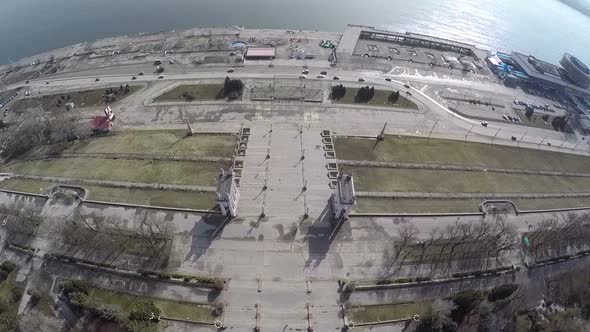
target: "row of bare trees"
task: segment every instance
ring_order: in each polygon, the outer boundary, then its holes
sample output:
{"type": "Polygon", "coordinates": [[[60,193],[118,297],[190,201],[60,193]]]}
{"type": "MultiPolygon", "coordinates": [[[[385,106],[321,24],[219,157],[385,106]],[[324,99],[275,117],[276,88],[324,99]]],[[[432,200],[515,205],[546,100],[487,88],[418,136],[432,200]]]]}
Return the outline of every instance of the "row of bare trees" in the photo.
{"type": "Polygon", "coordinates": [[[532,227],[530,232],[526,234],[529,240],[530,245],[527,249],[528,254],[532,255],[534,259],[539,259],[573,253],[577,251],[588,250],[588,242],[590,239],[590,214],[581,214],[569,213],[561,222],[557,219],[552,219],[544,220],[532,227]]]}
{"type": "Polygon", "coordinates": [[[493,221],[483,221],[476,223],[462,222],[458,218],[455,223],[443,228],[436,228],[431,231],[426,239],[418,240],[419,231],[415,225],[409,223],[402,226],[399,231],[398,238],[389,243],[384,253],[385,274],[389,276],[398,274],[404,266],[411,266],[413,274],[426,268],[430,275],[449,273],[454,270],[478,270],[491,268],[502,265],[502,258],[505,254],[518,248],[519,241],[517,229],[514,225],[508,223],[502,219],[497,219],[493,221]]]}
{"type": "Polygon", "coordinates": [[[54,249],[58,252],[62,252],[68,255],[111,264],[121,259],[141,268],[157,268],[167,260],[173,237],[173,227],[171,222],[163,220],[150,213],[146,212],[138,213],[132,222],[112,217],[84,216],[77,212],[67,220],[57,226],[53,229],[54,249]]]}
{"type": "Polygon", "coordinates": [[[88,123],[83,123],[79,112],[66,112],[56,109],[46,111],[40,108],[30,109],[20,114],[12,121],[0,131],[0,157],[7,159],[15,158],[40,145],[68,141],[90,134],[88,123]]]}

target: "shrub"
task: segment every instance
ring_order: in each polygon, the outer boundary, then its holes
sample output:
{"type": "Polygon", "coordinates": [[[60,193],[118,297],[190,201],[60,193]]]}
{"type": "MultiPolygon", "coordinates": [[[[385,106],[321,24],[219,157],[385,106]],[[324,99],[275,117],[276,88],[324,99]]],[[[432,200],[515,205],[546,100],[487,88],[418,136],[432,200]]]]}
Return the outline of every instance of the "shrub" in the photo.
{"type": "Polygon", "coordinates": [[[374,87],[370,87],[366,86],[359,89],[356,96],[355,95],[354,102],[357,103],[364,103],[368,102],[374,97],[375,91],[374,87]]]}
{"type": "Polygon", "coordinates": [[[244,85],[242,81],[238,79],[231,79],[227,76],[224,82],[223,95],[224,97],[228,97],[230,99],[235,99],[241,96],[242,94],[243,89],[244,85]]]}
{"type": "Polygon", "coordinates": [[[499,286],[498,286],[492,289],[490,293],[488,295],[488,301],[493,302],[495,301],[504,299],[508,297],[515,291],[519,288],[519,285],[515,284],[507,284],[499,286]]]}
{"type": "Polygon", "coordinates": [[[81,293],[85,295],[88,295],[90,291],[91,287],[89,283],[85,281],[81,280],[67,280],[62,286],[62,290],[66,296],[68,296],[72,293],[81,293]]]}
{"type": "Polygon", "coordinates": [[[114,305],[102,304],[103,305],[99,305],[94,311],[94,315],[95,314],[100,318],[107,321],[111,321],[115,322],[120,320],[121,316],[121,311],[119,307],[114,305]]]}
{"type": "Polygon", "coordinates": [[[474,309],[483,299],[483,295],[480,291],[476,290],[465,290],[456,294],[452,299],[456,307],[451,313],[451,316],[454,321],[458,323],[461,323],[464,317],[474,309]]]}
{"type": "Polygon", "coordinates": [[[70,302],[70,303],[80,308],[85,309],[91,309],[93,306],[90,300],[89,301],[88,295],[80,292],[73,292],[68,295],[68,298],[70,302]]]}
{"type": "Polygon", "coordinates": [[[412,282],[412,279],[410,278],[399,278],[394,280],[394,283],[408,283],[412,282]]]}
{"type": "Polygon", "coordinates": [[[159,318],[161,314],[160,309],[150,300],[142,300],[135,303],[130,311],[129,318],[130,320],[141,321],[151,321],[155,322],[159,321],[159,318]]]}
{"type": "Polygon", "coordinates": [[[430,281],[433,279],[430,277],[419,277],[415,278],[415,281],[418,282],[423,282],[430,281]]]}
{"type": "Polygon", "coordinates": [[[212,313],[215,317],[218,317],[222,315],[225,308],[225,304],[223,302],[217,301],[219,302],[214,303],[214,307],[212,313]]]}
{"type": "Polygon", "coordinates": [[[0,282],[1,282],[7,279],[8,275],[9,274],[5,271],[3,270],[0,270],[0,282]]]}
{"type": "Polygon", "coordinates": [[[7,272],[8,273],[12,272],[16,267],[16,264],[13,263],[9,261],[5,261],[0,264],[0,269],[7,272]]]}
{"type": "Polygon", "coordinates": [[[389,95],[388,100],[389,103],[395,103],[399,100],[400,94],[399,90],[394,92],[393,92],[389,95]]]}
{"type": "Polygon", "coordinates": [[[188,101],[192,101],[196,98],[190,93],[186,92],[185,91],[182,95],[183,98],[188,101]]]}
{"type": "Polygon", "coordinates": [[[357,285],[355,281],[347,281],[345,285],[343,290],[347,292],[351,292],[355,290],[357,285]]]}
{"type": "Polygon", "coordinates": [[[346,88],[341,84],[332,87],[332,91],[331,96],[333,100],[337,100],[342,98],[345,96],[346,92],[346,88]]]}
{"type": "Polygon", "coordinates": [[[155,332],[159,331],[157,323],[150,321],[125,320],[123,325],[125,329],[129,332],[155,332]]]}
{"type": "Polygon", "coordinates": [[[171,277],[168,273],[157,273],[157,277],[160,279],[168,280],[172,278],[171,277]]]}
{"type": "Polygon", "coordinates": [[[10,301],[13,303],[19,302],[24,292],[25,287],[23,285],[17,284],[18,285],[14,285],[10,290],[10,301]]]}

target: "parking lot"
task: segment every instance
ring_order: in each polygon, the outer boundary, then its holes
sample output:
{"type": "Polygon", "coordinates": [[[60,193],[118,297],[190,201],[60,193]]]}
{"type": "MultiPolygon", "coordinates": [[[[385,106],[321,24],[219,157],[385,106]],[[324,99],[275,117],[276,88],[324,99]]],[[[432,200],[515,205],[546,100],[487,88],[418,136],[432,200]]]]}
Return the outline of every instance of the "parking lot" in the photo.
{"type": "Polygon", "coordinates": [[[462,69],[463,65],[459,63],[459,59],[471,63],[475,66],[468,68],[479,74],[488,73],[489,71],[483,62],[477,60],[471,56],[467,56],[457,53],[418,47],[411,47],[391,42],[387,42],[372,40],[359,39],[357,43],[353,55],[375,58],[382,58],[392,60],[398,60],[444,67],[453,67],[457,69],[462,69]]]}

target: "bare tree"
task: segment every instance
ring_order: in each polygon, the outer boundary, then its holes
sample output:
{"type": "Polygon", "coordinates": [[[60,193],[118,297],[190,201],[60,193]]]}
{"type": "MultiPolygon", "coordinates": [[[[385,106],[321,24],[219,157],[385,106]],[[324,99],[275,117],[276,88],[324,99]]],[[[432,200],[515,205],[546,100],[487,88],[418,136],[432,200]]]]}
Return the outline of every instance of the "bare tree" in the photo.
{"type": "MultiPolygon", "coordinates": [[[[413,224],[407,223],[402,225],[398,231],[399,241],[395,241],[385,250],[386,269],[389,273],[393,269],[401,255],[406,249],[406,247],[415,242],[418,231],[417,227],[413,224]]],[[[404,260],[406,256],[408,255],[404,255],[404,260]]],[[[403,262],[400,263],[400,267],[403,262]]]]}

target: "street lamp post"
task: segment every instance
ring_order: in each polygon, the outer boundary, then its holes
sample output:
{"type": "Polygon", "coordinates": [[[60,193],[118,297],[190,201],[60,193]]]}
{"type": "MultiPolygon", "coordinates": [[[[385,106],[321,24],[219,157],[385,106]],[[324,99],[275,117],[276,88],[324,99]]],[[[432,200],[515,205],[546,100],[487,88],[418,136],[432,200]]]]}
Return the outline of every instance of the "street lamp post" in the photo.
{"type": "Polygon", "coordinates": [[[538,145],[539,148],[540,146],[545,140],[548,136],[545,136],[542,140],[538,145]]]}
{"type": "Polygon", "coordinates": [[[428,141],[427,139],[427,144],[429,143],[431,136],[432,133],[434,129],[439,121],[438,119],[437,119],[430,131],[429,134],[428,141]]]}
{"type": "Polygon", "coordinates": [[[494,146],[494,140],[501,130],[503,128],[499,128],[495,135],[492,137],[492,149],[494,146]]]}
{"type": "Polygon", "coordinates": [[[467,133],[465,137],[464,143],[466,144],[466,141],[469,134],[472,130],[474,128],[475,124],[474,124],[467,133]]]}
{"type": "Polygon", "coordinates": [[[520,147],[520,143],[524,138],[528,132],[529,131],[525,131],[525,132],[518,142],[517,146],[518,146],[519,149],[520,147]]]}

